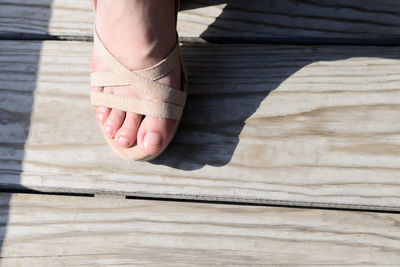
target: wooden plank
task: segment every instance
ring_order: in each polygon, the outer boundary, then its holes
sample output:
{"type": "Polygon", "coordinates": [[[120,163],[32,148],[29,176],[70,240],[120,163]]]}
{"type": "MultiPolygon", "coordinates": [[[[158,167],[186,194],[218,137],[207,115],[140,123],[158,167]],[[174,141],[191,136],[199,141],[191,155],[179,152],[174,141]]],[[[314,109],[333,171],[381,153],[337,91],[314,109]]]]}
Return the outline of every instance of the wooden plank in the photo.
{"type": "Polygon", "coordinates": [[[400,210],[400,132],[399,47],[274,46],[262,45],[226,45],[186,44],[182,46],[183,57],[190,72],[189,100],[180,129],[174,141],[162,157],[152,163],[122,161],[107,147],[94,118],[94,112],[89,104],[89,72],[91,43],[50,41],[42,43],[35,42],[1,41],[0,46],[0,94],[1,104],[0,123],[1,187],[6,188],[30,188],[36,190],[215,200],[292,205],[389,210],[400,210]]]}
{"type": "Polygon", "coordinates": [[[173,266],[200,265],[248,266],[254,264],[294,264],[298,265],[327,264],[333,265],[354,264],[362,265],[377,264],[394,264],[400,262],[400,214],[389,214],[361,212],[225,205],[156,201],[104,199],[81,197],[13,194],[11,198],[9,194],[0,194],[1,222],[6,228],[1,250],[1,264],[8,266],[56,266],[65,265],[104,266],[130,264],[173,266]]]}
{"type": "MultiPolygon", "coordinates": [[[[179,15],[178,29],[181,37],[224,38],[252,38],[257,40],[272,39],[297,39],[309,43],[313,38],[330,39],[338,41],[345,39],[375,39],[375,43],[400,37],[400,2],[396,0],[384,0],[377,3],[373,0],[355,1],[339,0],[341,1],[319,0],[304,1],[296,0],[273,0],[269,1],[259,0],[248,1],[234,0],[185,0],[182,4],[182,11],[179,15]]],[[[0,35],[7,36],[40,34],[87,36],[92,36],[92,1],[54,0],[0,0],[0,35]]]]}

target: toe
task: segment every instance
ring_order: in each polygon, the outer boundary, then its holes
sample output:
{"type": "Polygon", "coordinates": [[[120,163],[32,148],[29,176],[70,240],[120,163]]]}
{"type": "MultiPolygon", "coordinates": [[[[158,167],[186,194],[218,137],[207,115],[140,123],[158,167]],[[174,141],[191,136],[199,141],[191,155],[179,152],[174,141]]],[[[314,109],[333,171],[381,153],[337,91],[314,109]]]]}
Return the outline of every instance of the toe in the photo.
{"type": "Polygon", "coordinates": [[[142,116],[138,114],[130,112],[127,112],[125,118],[125,119],[122,125],[117,132],[115,136],[115,138],[122,147],[129,147],[133,145],[135,143],[138,131],[142,116]]]}
{"type": "Polygon", "coordinates": [[[96,117],[98,121],[102,126],[107,119],[111,111],[111,109],[110,108],[102,107],[96,107],[96,117]]]}
{"type": "MultiPolygon", "coordinates": [[[[96,112],[96,117],[101,126],[102,125],[103,125],[110,113],[111,109],[106,107],[95,106],[96,112]]],[[[103,87],[99,87],[95,86],[97,87],[91,87],[91,90],[94,92],[103,92],[103,87]]]]}
{"type": "Polygon", "coordinates": [[[161,152],[165,148],[168,143],[168,141],[171,137],[174,125],[176,121],[169,119],[165,119],[156,117],[146,116],[140,125],[137,137],[137,142],[140,147],[146,154],[151,155],[157,154],[161,152]]]}
{"type": "Polygon", "coordinates": [[[104,123],[103,128],[104,134],[110,137],[114,137],[116,135],[115,134],[122,125],[125,117],[125,113],[126,112],[115,109],[112,109],[108,117],[104,123]]]}

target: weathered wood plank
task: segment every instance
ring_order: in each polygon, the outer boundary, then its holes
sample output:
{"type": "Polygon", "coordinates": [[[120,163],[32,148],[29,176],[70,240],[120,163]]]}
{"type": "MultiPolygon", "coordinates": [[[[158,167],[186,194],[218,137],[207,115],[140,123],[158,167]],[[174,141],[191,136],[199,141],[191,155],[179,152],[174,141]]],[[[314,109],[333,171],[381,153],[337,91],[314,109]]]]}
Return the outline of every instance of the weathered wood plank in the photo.
{"type": "Polygon", "coordinates": [[[387,210],[400,210],[400,92],[399,87],[400,61],[400,47],[344,47],[326,46],[320,47],[245,45],[183,45],[182,52],[190,74],[189,100],[179,132],[169,149],[155,163],[129,162],[119,159],[106,145],[94,119],[94,112],[89,104],[89,60],[91,44],[83,42],[44,42],[39,60],[40,43],[4,41],[0,43],[0,96],[1,102],[0,125],[1,187],[11,188],[21,186],[46,191],[80,192],[199,199],[214,199],[245,202],[289,204],[311,206],[335,206],[387,210]]]}
{"type": "MultiPolygon", "coordinates": [[[[377,4],[375,0],[353,1],[342,0],[338,1],[327,0],[323,1],[317,0],[306,1],[294,0],[276,0],[270,1],[258,0],[252,1],[230,0],[185,0],[182,4],[183,11],[179,14],[178,29],[182,37],[220,38],[225,37],[266,39],[283,38],[300,39],[304,41],[309,41],[313,38],[344,39],[371,38],[381,42],[387,39],[400,38],[400,2],[396,0],[383,0],[377,4]]],[[[0,35],[31,34],[38,34],[92,36],[92,1],[54,0],[0,0],[0,35]]]]}
{"type": "Polygon", "coordinates": [[[1,263],[7,266],[18,266],[26,264],[33,266],[85,265],[108,266],[116,264],[167,265],[175,266],[190,265],[235,265],[248,266],[252,264],[294,264],[298,265],[325,264],[357,264],[362,265],[377,264],[379,265],[400,263],[400,214],[388,214],[361,212],[262,207],[172,202],[160,201],[126,200],[63,196],[14,194],[11,198],[8,194],[0,194],[1,222],[7,228],[1,250],[1,263]]]}

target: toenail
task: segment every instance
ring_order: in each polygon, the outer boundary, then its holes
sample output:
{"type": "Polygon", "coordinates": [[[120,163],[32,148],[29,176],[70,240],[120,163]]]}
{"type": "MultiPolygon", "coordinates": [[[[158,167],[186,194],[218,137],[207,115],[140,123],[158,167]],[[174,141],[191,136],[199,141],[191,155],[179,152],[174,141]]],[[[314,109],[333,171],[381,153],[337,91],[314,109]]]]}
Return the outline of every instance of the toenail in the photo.
{"type": "Polygon", "coordinates": [[[110,135],[111,137],[113,133],[113,128],[109,126],[105,126],[104,130],[106,134],[110,135]]]}
{"type": "Polygon", "coordinates": [[[105,118],[105,115],[102,113],[98,113],[97,115],[97,119],[101,122],[103,122],[105,118]]]}
{"type": "Polygon", "coordinates": [[[120,136],[118,139],[119,143],[124,146],[128,146],[130,144],[130,140],[127,138],[123,136],[120,136]]]}
{"type": "Polygon", "coordinates": [[[160,135],[159,134],[150,132],[145,135],[143,145],[147,148],[160,148],[162,143],[162,139],[160,135]]]}

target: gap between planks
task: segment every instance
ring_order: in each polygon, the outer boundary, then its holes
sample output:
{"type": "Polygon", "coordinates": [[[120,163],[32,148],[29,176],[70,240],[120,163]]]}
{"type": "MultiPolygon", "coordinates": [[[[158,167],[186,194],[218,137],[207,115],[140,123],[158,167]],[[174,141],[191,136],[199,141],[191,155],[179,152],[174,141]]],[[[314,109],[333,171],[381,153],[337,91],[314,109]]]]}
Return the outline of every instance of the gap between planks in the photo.
{"type": "MultiPolygon", "coordinates": [[[[179,43],[184,44],[200,44],[204,43],[217,44],[255,44],[278,45],[289,45],[312,46],[316,45],[323,46],[337,45],[356,46],[374,46],[383,47],[400,46],[400,37],[380,39],[370,38],[349,38],[345,39],[339,38],[328,38],[306,37],[287,38],[249,37],[210,37],[206,38],[196,37],[179,37],[179,43]]],[[[53,35],[31,34],[26,34],[22,35],[18,34],[0,34],[0,40],[31,41],[70,41],[93,42],[93,36],[75,35],[53,35]]]]}
{"type": "Polygon", "coordinates": [[[25,194],[57,196],[65,196],[95,198],[125,199],[130,200],[143,200],[167,202],[188,203],[196,203],[218,205],[256,206],[303,209],[330,210],[344,211],[361,212],[370,212],[399,214],[400,210],[395,210],[384,207],[376,206],[376,207],[357,205],[343,205],[341,206],[334,203],[331,205],[326,205],[326,203],[315,203],[311,202],[307,203],[292,202],[294,203],[280,202],[271,202],[267,203],[263,202],[257,203],[252,200],[245,202],[242,200],[234,200],[230,201],[225,198],[217,199],[215,198],[211,199],[203,198],[197,199],[192,196],[188,196],[185,198],[180,198],[176,195],[165,196],[155,195],[150,197],[148,193],[146,196],[140,195],[135,196],[131,195],[122,195],[119,193],[108,192],[91,194],[78,193],[54,192],[35,190],[25,188],[21,190],[15,189],[0,188],[0,194],[8,193],[9,194],[25,194]]]}

